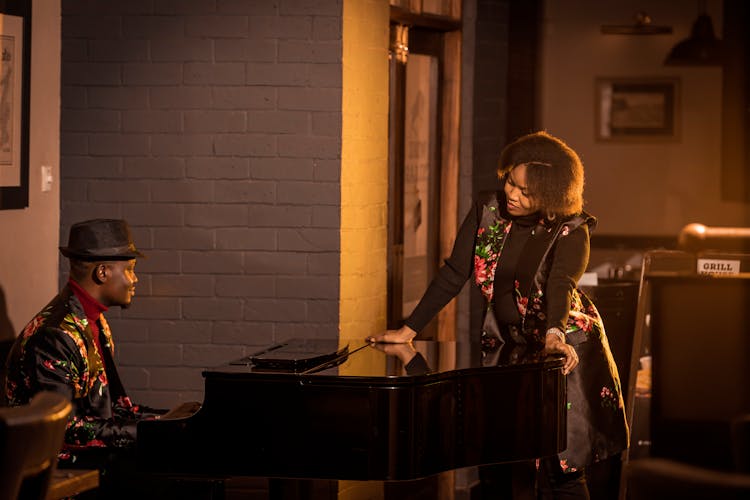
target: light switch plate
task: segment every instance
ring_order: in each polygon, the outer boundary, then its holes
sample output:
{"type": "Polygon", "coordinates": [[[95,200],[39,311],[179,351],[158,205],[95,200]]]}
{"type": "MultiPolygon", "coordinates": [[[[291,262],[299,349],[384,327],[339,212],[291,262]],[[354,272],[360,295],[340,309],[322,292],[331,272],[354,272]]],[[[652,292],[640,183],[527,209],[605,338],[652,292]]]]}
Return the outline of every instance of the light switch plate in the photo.
{"type": "Polygon", "coordinates": [[[41,165],[41,188],[42,192],[46,192],[51,191],[53,182],[52,167],[48,165],[41,165]]]}

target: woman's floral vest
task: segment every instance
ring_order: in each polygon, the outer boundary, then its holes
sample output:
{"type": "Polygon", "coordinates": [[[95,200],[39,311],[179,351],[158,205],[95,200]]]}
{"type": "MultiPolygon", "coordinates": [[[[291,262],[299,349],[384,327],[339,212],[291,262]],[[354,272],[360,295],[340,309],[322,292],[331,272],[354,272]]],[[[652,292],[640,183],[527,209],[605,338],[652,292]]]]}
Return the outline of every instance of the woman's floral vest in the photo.
{"type": "MultiPolygon", "coordinates": [[[[524,256],[519,264],[519,272],[533,276],[526,284],[515,279],[515,294],[516,304],[521,317],[521,333],[528,340],[538,343],[542,342],[547,329],[544,293],[551,264],[551,251],[558,240],[565,237],[582,224],[594,224],[594,218],[585,214],[579,214],[563,220],[551,221],[545,218],[541,218],[524,250],[524,256]]],[[[499,333],[492,306],[494,287],[494,277],[498,262],[502,257],[502,250],[513,223],[501,215],[496,195],[483,205],[480,221],[475,241],[474,262],[474,282],[480,289],[487,302],[484,324],[484,331],[493,336],[499,333]]],[[[598,336],[602,329],[601,318],[593,303],[581,291],[574,289],[571,295],[571,304],[566,330],[566,337],[590,336],[594,331],[598,336]]]]}

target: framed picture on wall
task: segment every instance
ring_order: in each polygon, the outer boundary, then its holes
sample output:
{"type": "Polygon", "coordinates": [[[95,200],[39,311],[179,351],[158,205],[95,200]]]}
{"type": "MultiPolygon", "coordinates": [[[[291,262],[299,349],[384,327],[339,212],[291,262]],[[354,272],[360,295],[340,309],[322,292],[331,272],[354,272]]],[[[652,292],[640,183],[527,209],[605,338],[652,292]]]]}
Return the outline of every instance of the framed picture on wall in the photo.
{"type": "Polygon", "coordinates": [[[624,78],[597,78],[595,87],[596,137],[597,141],[673,141],[679,139],[679,80],[675,78],[650,78],[646,79],[624,78]]]}
{"type": "Polygon", "coordinates": [[[0,209],[21,209],[28,206],[29,194],[29,99],[30,35],[30,1],[4,1],[0,5],[0,209]]]}

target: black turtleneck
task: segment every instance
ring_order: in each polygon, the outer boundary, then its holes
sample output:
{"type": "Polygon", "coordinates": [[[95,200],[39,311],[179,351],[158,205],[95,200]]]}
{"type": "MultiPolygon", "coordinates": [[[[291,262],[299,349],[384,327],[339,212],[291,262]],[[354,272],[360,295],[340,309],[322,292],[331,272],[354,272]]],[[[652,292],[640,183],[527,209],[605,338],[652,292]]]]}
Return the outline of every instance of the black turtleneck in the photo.
{"type": "Polygon", "coordinates": [[[516,271],[520,257],[532,231],[542,217],[539,212],[523,216],[513,216],[507,213],[505,206],[501,206],[500,210],[503,217],[512,221],[511,229],[503,247],[501,257],[498,261],[498,265],[495,272],[494,285],[494,312],[499,323],[504,324],[520,325],[521,319],[514,297],[515,289],[516,271]]]}

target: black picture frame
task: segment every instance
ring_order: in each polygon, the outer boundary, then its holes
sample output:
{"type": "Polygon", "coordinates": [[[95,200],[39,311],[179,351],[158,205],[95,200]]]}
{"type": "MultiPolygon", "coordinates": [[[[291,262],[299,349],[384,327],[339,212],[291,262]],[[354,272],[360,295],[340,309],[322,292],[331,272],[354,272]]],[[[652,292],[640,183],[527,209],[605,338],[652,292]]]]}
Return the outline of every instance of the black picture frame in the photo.
{"type": "MultiPolygon", "coordinates": [[[[8,120],[12,120],[12,133],[9,138],[13,148],[18,147],[18,154],[5,165],[12,169],[18,168],[19,175],[17,180],[8,185],[0,185],[0,210],[9,209],[22,209],[28,207],[29,203],[29,132],[30,98],[31,20],[31,0],[0,0],[0,17],[8,16],[10,21],[15,17],[20,18],[22,31],[20,40],[13,39],[13,43],[21,42],[20,85],[20,100],[14,92],[12,105],[20,105],[20,111],[16,113],[6,110],[8,120]]],[[[5,29],[6,23],[0,21],[0,37],[5,29]]],[[[0,50],[0,57],[15,57],[9,53],[3,56],[4,51],[0,50]]]]}
{"type": "Polygon", "coordinates": [[[679,82],[678,78],[596,78],[596,140],[600,142],[617,141],[635,142],[656,141],[678,141],[680,135],[679,82]]]}

